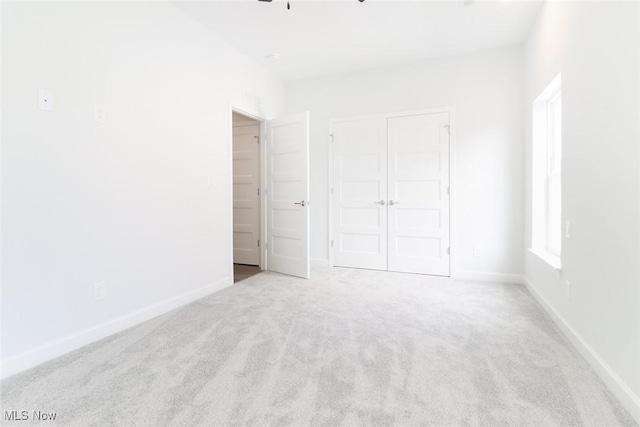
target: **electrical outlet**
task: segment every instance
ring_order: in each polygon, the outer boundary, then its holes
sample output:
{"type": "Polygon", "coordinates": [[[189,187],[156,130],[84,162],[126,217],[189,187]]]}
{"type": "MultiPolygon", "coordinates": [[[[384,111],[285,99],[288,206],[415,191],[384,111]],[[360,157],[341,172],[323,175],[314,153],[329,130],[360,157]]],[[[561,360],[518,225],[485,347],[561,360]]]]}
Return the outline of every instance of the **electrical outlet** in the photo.
{"type": "Polygon", "coordinates": [[[98,301],[104,299],[106,295],[106,283],[104,282],[99,282],[94,284],[94,289],[93,287],[94,295],[94,301],[98,301]]]}
{"type": "Polygon", "coordinates": [[[568,299],[571,299],[572,290],[572,286],[570,281],[566,280],[565,283],[565,294],[568,299]]]}
{"type": "Polygon", "coordinates": [[[49,111],[53,111],[54,103],[53,96],[51,92],[47,90],[38,90],[38,108],[42,110],[49,111]]]}
{"type": "Polygon", "coordinates": [[[477,247],[477,246],[473,248],[473,253],[474,257],[480,257],[481,255],[481,251],[480,247],[477,247]]]}

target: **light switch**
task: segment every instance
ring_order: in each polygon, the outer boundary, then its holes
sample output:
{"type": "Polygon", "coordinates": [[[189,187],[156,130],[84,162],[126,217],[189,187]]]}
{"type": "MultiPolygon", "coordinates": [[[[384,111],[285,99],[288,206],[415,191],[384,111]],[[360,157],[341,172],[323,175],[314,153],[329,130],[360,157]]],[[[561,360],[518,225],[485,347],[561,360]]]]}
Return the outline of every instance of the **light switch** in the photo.
{"type": "Polygon", "coordinates": [[[52,93],[47,90],[38,90],[38,108],[42,110],[49,111],[53,111],[54,102],[52,93]]]}
{"type": "Polygon", "coordinates": [[[106,111],[103,105],[94,104],[94,120],[100,123],[105,123],[106,121],[106,111]]]}

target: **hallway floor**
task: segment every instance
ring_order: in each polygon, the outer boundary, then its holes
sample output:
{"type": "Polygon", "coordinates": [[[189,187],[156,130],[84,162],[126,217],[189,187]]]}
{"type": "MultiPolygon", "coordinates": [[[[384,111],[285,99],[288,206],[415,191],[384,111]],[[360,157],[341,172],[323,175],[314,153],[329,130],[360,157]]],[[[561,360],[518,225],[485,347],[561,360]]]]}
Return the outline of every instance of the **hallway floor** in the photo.
{"type": "Polygon", "coordinates": [[[234,283],[244,280],[257,274],[261,272],[259,266],[251,265],[238,264],[234,264],[234,283]]]}

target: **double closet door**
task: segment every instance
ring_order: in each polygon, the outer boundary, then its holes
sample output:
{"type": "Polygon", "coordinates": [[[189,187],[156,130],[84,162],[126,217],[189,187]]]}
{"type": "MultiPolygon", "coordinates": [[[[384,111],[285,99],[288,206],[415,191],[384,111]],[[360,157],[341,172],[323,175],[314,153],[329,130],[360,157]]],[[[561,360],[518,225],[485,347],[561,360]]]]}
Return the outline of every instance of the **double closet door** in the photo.
{"type": "Polygon", "coordinates": [[[450,120],[448,112],[439,113],[352,120],[348,119],[332,121],[333,148],[332,227],[331,245],[333,265],[338,266],[450,276],[449,219],[450,120]]]}

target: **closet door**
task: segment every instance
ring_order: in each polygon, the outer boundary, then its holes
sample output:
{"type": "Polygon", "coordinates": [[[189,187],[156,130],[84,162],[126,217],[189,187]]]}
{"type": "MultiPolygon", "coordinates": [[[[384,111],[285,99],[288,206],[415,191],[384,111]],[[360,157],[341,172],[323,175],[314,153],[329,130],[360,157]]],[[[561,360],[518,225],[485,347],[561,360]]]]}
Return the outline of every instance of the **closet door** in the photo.
{"type": "Polygon", "coordinates": [[[377,119],[334,122],[332,127],[334,160],[333,165],[333,234],[332,238],[333,256],[333,265],[337,266],[387,270],[387,260],[387,142],[386,119],[377,119]]]}
{"type": "Polygon", "coordinates": [[[234,263],[253,265],[260,265],[260,251],[258,245],[260,230],[260,198],[258,191],[260,184],[260,156],[258,138],[260,133],[259,124],[244,126],[237,126],[233,128],[233,259],[234,263]]]}
{"type": "Polygon", "coordinates": [[[450,272],[449,257],[449,113],[438,113],[421,115],[388,118],[388,270],[393,271],[449,276],[450,272]]]}

